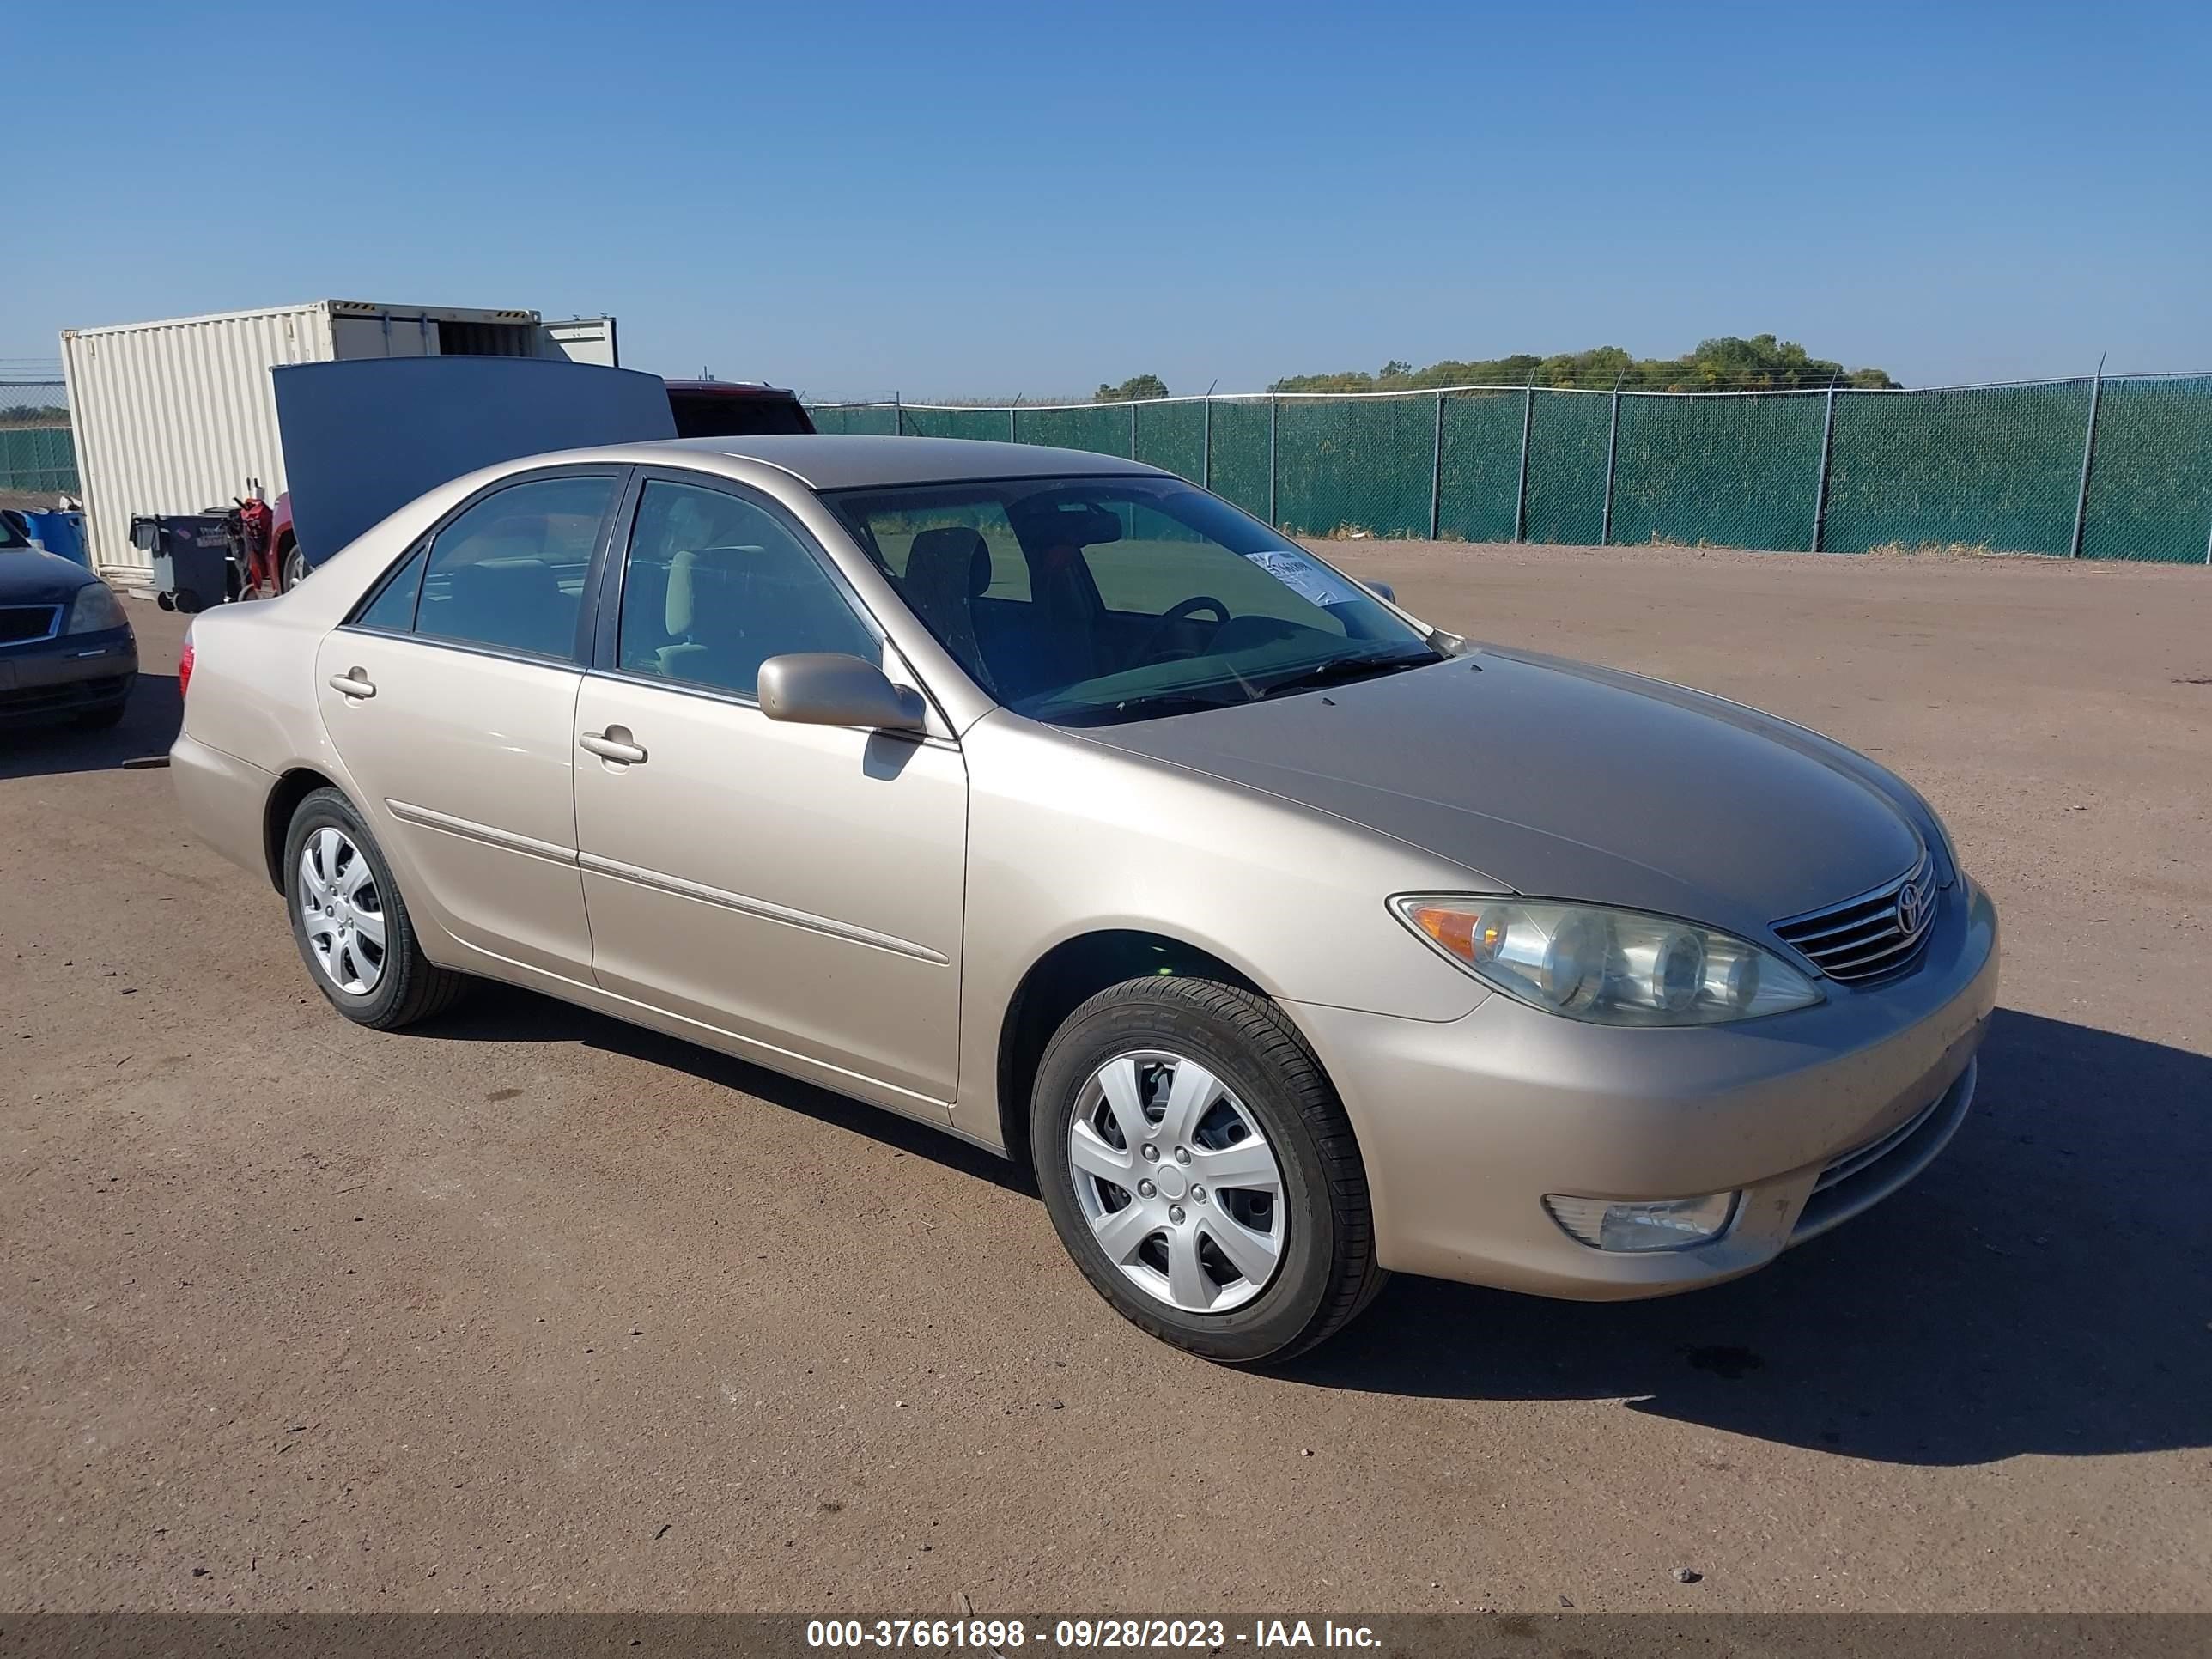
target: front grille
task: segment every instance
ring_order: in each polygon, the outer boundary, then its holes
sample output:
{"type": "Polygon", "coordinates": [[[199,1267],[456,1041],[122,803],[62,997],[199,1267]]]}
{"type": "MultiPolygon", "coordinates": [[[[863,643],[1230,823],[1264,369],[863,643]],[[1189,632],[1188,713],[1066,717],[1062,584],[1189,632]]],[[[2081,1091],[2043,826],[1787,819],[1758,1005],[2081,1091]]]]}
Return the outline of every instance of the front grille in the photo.
{"type": "Polygon", "coordinates": [[[1818,1194],[1861,1172],[1895,1151],[1923,1127],[1944,1099],[1940,1096],[1904,1123],[1875,1140],[1844,1154],[1827,1165],[1815,1182],[1814,1193],[1818,1194]]]}
{"type": "Polygon", "coordinates": [[[1938,902],[1932,854],[1924,851],[1913,870],[1870,893],[1834,906],[1774,923],[1774,932],[1831,978],[1845,983],[1861,983],[1882,978],[1910,966],[1925,945],[1938,902]]]}
{"type": "Polygon", "coordinates": [[[0,690],[0,716],[22,716],[85,711],[125,691],[131,684],[131,677],[125,675],[24,689],[0,690]]]}
{"type": "Polygon", "coordinates": [[[59,605],[0,606],[0,646],[34,643],[55,637],[58,631],[61,612],[59,605]]]}

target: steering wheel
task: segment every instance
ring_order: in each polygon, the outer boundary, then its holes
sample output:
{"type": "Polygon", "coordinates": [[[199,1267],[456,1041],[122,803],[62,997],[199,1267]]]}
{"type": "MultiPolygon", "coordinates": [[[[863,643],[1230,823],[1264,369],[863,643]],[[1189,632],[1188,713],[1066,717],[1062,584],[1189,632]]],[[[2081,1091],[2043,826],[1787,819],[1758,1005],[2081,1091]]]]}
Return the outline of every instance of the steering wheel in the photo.
{"type": "Polygon", "coordinates": [[[1198,594],[1182,600],[1160,617],[1132,659],[1132,666],[1148,665],[1157,659],[1164,638],[1174,626],[1201,611],[1212,611],[1217,618],[1216,628],[1226,624],[1231,619],[1230,609],[1218,599],[1198,594]]]}

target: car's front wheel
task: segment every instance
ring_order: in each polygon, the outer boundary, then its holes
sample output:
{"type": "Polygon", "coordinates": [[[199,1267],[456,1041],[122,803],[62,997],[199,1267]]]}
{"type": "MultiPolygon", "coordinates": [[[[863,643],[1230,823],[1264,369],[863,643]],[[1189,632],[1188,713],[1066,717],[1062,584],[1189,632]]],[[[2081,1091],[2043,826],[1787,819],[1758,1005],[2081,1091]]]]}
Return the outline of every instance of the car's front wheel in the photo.
{"type": "Polygon", "coordinates": [[[307,580],[310,568],[303,552],[295,543],[286,550],[281,566],[280,592],[288,592],[307,580]]]}
{"type": "Polygon", "coordinates": [[[1238,987],[1194,978],[1160,977],[1129,981],[1101,992],[1075,1010],[1046,1048],[1032,1100],[1032,1147],[1047,1210],[1085,1276],[1125,1317],[1162,1340],[1219,1363],[1283,1361],[1321,1342],[1358,1313],[1381,1287],[1365,1177],[1355,1139],[1332,1085],[1299,1035],[1273,1003],[1238,987]]]}
{"type": "Polygon", "coordinates": [[[364,822],[344,794],[326,787],[307,794],[294,814],[286,842],[287,897],[296,944],[319,990],[347,1018],[377,1030],[395,1030],[432,1016],[447,1008],[470,983],[466,976],[435,965],[423,954],[392,872],[364,822]]]}

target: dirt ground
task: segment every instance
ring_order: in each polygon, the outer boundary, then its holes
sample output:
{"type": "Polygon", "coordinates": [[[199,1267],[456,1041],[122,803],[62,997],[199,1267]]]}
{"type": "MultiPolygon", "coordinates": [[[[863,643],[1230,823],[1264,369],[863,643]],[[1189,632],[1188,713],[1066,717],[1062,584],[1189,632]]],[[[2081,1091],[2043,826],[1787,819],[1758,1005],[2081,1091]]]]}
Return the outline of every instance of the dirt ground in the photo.
{"type": "Polygon", "coordinates": [[[134,605],[149,674],[115,735],[0,736],[0,1601],[5,1609],[761,1609],[851,1612],[1299,1613],[1476,1609],[2207,1609],[2212,1600],[2212,1021],[2203,988],[2212,928],[2212,572],[1989,561],[1337,544],[1327,551],[1448,626],[1683,680],[1779,711],[1872,751],[1929,793],[2005,915],[2007,974],[1976,1115],[1917,1187],[1748,1280],[1670,1302],[1584,1307],[1403,1279],[1342,1339],[1284,1373],[1237,1375],[1180,1357],[1121,1323],[1066,1263],[1040,1204],[991,1158],[856,1104],[548,1001],[494,991],[421,1034],[377,1036],[347,1025],[312,992],[274,894],[187,838],[155,757],[175,730],[178,620],[134,605]]]}

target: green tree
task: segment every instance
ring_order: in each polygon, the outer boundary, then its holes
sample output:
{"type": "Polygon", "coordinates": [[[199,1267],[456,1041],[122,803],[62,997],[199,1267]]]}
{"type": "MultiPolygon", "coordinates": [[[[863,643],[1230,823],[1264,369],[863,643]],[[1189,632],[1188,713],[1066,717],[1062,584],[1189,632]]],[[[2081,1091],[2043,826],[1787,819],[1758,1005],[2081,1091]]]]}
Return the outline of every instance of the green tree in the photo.
{"type": "Polygon", "coordinates": [[[1143,374],[1133,377],[1116,386],[1101,383],[1094,395],[1094,401],[1103,403],[1167,398],[1170,394],[1166,384],[1157,374],[1143,374]]]}
{"type": "Polygon", "coordinates": [[[1268,390],[1316,392],[1411,390],[1455,385],[1607,388],[1668,391],[1790,389],[1842,386],[1886,388],[1898,385],[1884,370],[1876,368],[1845,368],[1841,363],[1812,357],[1802,346],[1767,333],[1749,337],[1720,337],[1702,341],[1692,352],[1674,359],[1636,359],[1624,348],[1610,345],[1543,357],[1524,353],[1492,360],[1442,360],[1418,369],[1403,360],[1392,360],[1378,374],[1358,371],[1290,376],[1277,381],[1268,390]]]}

